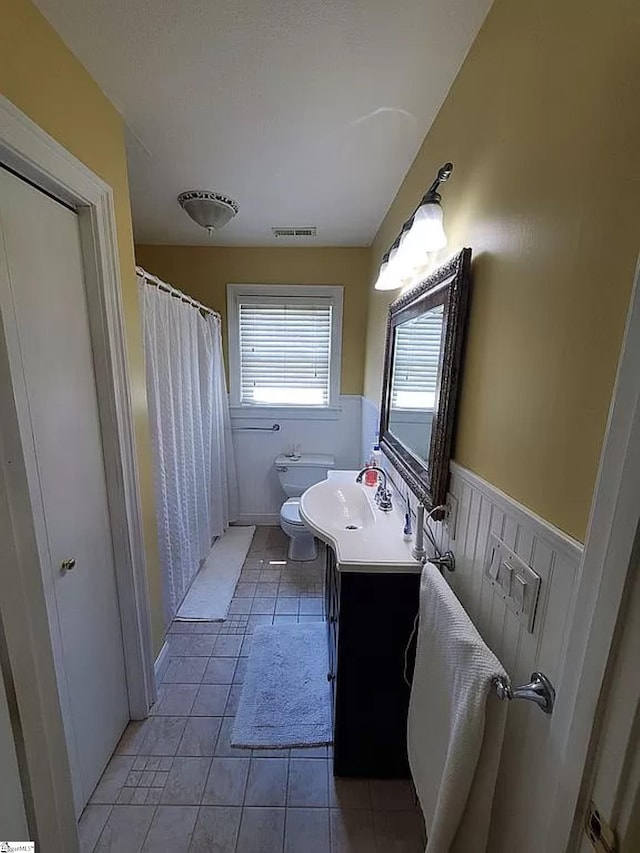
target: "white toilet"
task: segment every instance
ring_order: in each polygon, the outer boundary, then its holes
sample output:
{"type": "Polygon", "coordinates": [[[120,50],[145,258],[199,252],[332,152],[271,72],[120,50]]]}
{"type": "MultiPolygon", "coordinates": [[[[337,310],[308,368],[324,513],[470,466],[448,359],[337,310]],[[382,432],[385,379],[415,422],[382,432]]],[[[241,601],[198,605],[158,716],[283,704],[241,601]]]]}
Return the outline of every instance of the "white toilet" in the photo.
{"type": "Polygon", "coordinates": [[[288,499],[283,504],[280,511],[280,523],[282,529],[290,539],[288,554],[289,559],[297,561],[312,561],[317,555],[317,546],[312,531],[307,528],[300,516],[299,510],[300,496],[311,486],[325,479],[328,471],[336,466],[333,455],[321,454],[302,454],[295,459],[282,454],[276,458],[275,465],[282,487],[288,499]]]}

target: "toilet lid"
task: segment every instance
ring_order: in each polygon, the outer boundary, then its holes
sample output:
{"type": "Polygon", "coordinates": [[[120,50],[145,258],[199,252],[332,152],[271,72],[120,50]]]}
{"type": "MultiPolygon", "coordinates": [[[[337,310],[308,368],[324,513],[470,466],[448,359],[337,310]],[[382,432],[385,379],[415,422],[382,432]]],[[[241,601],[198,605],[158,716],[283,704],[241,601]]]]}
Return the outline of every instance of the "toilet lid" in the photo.
{"type": "Polygon", "coordinates": [[[299,510],[299,500],[288,500],[283,505],[281,509],[281,515],[282,519],[292,524],[296,524],[302,526],[305,524],[300,517],[299,510]]]}

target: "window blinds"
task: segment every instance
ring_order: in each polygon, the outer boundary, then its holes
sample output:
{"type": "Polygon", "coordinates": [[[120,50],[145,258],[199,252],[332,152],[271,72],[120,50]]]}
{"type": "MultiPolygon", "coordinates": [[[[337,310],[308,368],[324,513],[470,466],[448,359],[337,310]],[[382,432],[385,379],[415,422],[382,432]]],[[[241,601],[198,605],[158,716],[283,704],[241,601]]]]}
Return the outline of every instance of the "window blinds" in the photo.
{"type": "Polygon", "coordinates": [[[439,369],[444,308],[439,306],[407,324],[396,326],[395,337],[391,409],[434,409],[439,369]]]}
{"type": "Polygon", "coordinates": [[[302,297],[294,300],[270,299],[240,301],[238,306],[239,322],[240,387],[241,405],[276,405],[329,406],[332,310],[331,300],[313,300],[302,297]]]}

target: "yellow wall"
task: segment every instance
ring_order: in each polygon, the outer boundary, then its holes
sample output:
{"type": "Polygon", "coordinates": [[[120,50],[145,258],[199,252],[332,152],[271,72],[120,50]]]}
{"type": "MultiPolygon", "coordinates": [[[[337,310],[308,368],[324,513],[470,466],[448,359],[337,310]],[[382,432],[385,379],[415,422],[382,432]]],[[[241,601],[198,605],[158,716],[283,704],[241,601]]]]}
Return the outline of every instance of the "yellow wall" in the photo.
{"type": "Polygon", "coordinates": [[[37,9],[28,0],[0,0],[0,92],[49,134],[112,187],[115,201],[117,234],[139,465],[145,542],[151,600],[154,644],[157,652],[162,644],[162,609],[145,384],[135,276],[130,207],[122,119],[83,67],[67,48],[37,9]]]}
{"type": "MultiPolygon", "coordinates": [[[[577,539],[584,537],[640,239],[640,7],[635,0],[541,0],[535,4],[496,0],[374,241],[371,278],[385,252],[443,162],[452,160],[456,170],[442,191],[449,245],[442,258],[466,245],[474,251],[472,302],[454,458],[577,539]]],[[[379,400],[387,295],[377,293],[371,296],[367,342],[365,393],[373,401],[379,400]]]]}
{"type": "Polygon", "coordinates": [[[136,245],[136,259],[147,271],[181,289],[223,315],[226,332],[226,287],[227,283],[344,285],[343,343],[342,348],[342,394],[362,394],[366,319],[369,285],[370,252],[369,248],[269,248],[136,245]]]}

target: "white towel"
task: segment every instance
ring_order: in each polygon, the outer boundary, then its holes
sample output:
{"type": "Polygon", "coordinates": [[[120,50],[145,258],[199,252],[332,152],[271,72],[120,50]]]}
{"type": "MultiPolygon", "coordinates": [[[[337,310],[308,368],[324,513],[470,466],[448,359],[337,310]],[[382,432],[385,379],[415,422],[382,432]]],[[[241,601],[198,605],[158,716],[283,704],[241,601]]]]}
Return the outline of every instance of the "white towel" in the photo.
{"type": "Polygon", "coordinates": [[[420,592],[420,612],[416,659],[410,702],[408,724],[408,748],[411,770],[425,819],[428,839],[426,853],[482,853],[486,849],[492,805],[506,718],[507,702],[498,701],[492,682],[494,676],[506,674],[500,662],[485,644],[457,598],[437,569],[427,563],[423,571],[420,592]]]}

